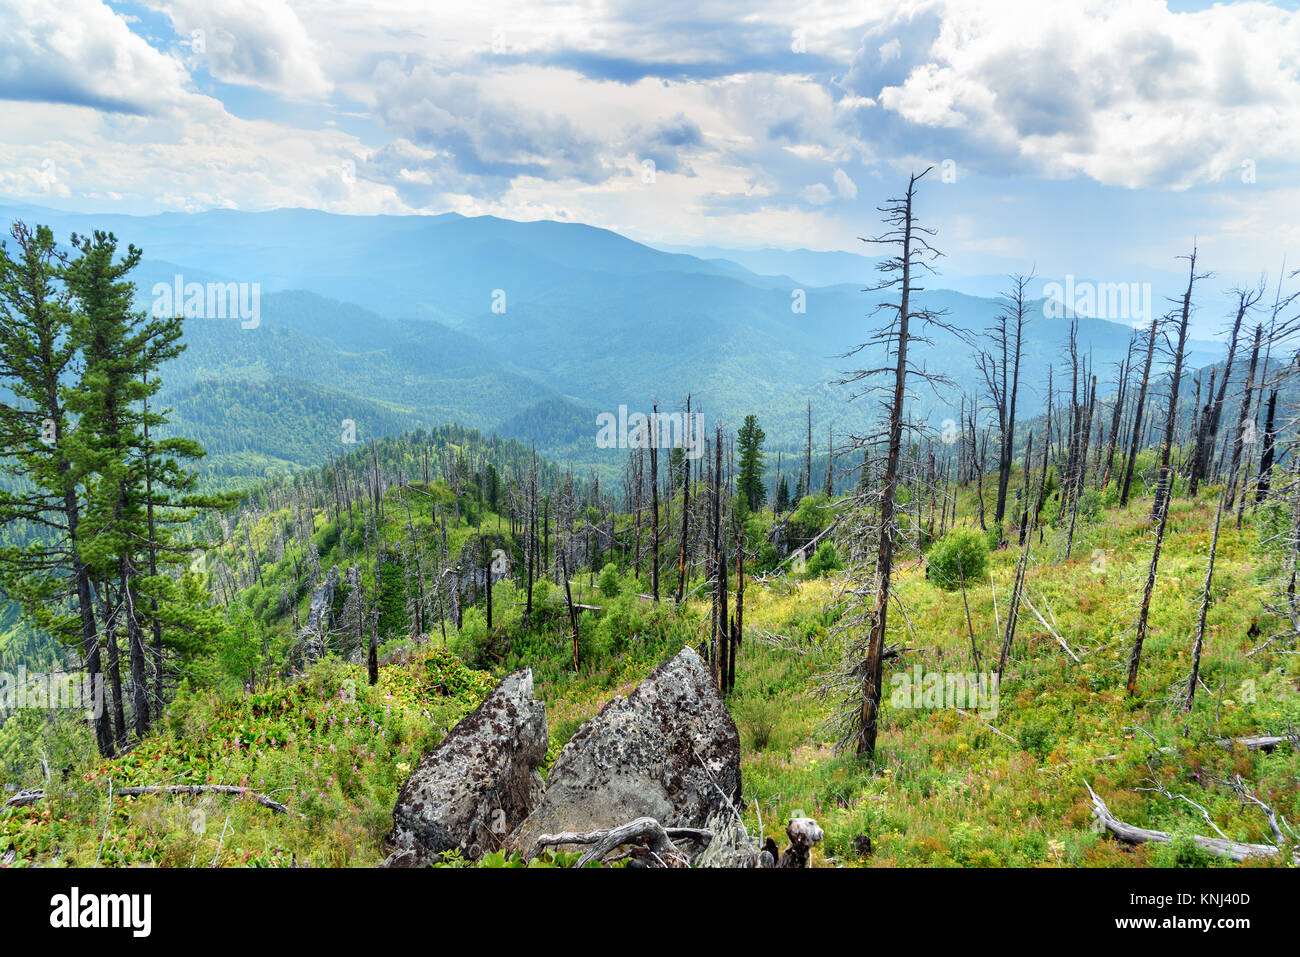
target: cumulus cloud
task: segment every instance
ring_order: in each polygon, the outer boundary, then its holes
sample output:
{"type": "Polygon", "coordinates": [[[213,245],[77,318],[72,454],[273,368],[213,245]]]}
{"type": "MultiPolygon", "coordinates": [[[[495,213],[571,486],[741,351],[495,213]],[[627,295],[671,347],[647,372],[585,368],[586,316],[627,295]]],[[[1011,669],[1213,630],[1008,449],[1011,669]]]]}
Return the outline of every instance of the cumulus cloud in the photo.
{"type": "Polygon", "coordinates": [[[44,0],[8,0],[0,6],[0,99],[20,101],[79,105],[110,112],[141,115],[158,113],[185,101],[189,95],[189,76],[179,62],[151,47],[144,39],[132,32],[127,22],[99,0],[64,0],[56,5],[44,0]]]}
{"type": "Polygon", "coordinates": [[[430,63],[419,63],[406,70],[393,60],[385,60],[375,68],[373,92],[376,114],[390,132],[418,146],[435,149],[451,157],[464,173],[484,177],[544,176],[553,179],[573,178],[583,182],[599,182],[612,172],[601,162],[601,140],[587,133],[563,113],[549,110],[521,109],[518,100],[496,94],[475,77],[459,74],[443,75],[430,63]]]}
{"type": "Polygon", "coordinates": [[[848,199],[853,199],[857,197],[858,191],[855,182],[841,169],[836,169],[833,176],[833,180],[838,194],[841,198],[848,199]]]}
{"type": "MultiPolygon", "coordinates": [[[[790,236],[850,244],[900,171],[955,160],[960,188],[934,194],[945,209],[995,189],[981,173],[1019,177],[1014,195],[1073,187],[1171,188],[1236,179],[1246,159],[1256,162],[1260,183],[1227,204],[1200,206],[1210,225],[1232,212],[1222,234],[1278,233],[1277,170],[1294,171],[1300,130],[1299,15],[1253,1],[1175,15],[1159,0],[1095,0],[1045,5],[1027,0],[908,0],[864,6],[856,0],[754,0],[741,18],[727,0],[673,0],[648,7],[633,0],[578,0],[561,8],[534,0],[479,0],[474,5],[361,4],[354,0],[238,0],[210,7],[202,0],[139,0],[157,12],[127,18],[100,0],[0,0],[0,90],[7,128],[0,146],[0,193],[40,198],[113,197],[171,207],[296,205],[351,212],[443,211],[586,220],[647,238],[790,236]],[[649,184],[640,174],[647,159],[660,174],[649,184]]],[[[965,209],[973,222],[988,220],[988,208],[965,209]]]]}
{"type": "Polygon", "coordinates": [[[258,87],[296,98],[321,98],[331,93],[332,85],[317,61],[317,48],[297,16],[285,0],[224,0],[220,4],[206,0],[165,0],[154,5],[168,16],[175,30],[190,53],[192,62],[223,82],[258,87]]]}
{"type": "Polygon", "coordinates": [[[859,113],[863,135],[897,136],[923,130],[914,140],[961,153],[966,162],[992,173],[1026,171],[1052,176],[1085,175],[1110,186],[1181,188],[1217,179],[1254,156],[1290,157],[1300,145],[1300,75],[1294,53],[1300,43],[1300,15],[1259,3],[1220,5],[1194,13],[1172,13],[1162,0],[1089,0],[1069,6],[1010,0],[1000,4],[931,3],[872,27],[842,84],[847,91],[874,99],[880,107],[859,113]],[[884,67],[879,51],[897,40],[901,55],[884,67]]]}
{"type": "Polygon", "coordinates": [[[684,161],[685,157],[703,146],[703,134],[698,125],[680,113],[672,119],[634,130],[627,140],[628,150],[643,160],[648,159],[654,162],[656,170],[663,172],[691,174],[692,170],[684,161]]]}
{"type": "Polygon", "coordinates": [[[819,182],[805,187],[800,193],[806,201],[814,205],[823,205],[831,201],[832,195],[830,188],[823,183],[819,182]]]}

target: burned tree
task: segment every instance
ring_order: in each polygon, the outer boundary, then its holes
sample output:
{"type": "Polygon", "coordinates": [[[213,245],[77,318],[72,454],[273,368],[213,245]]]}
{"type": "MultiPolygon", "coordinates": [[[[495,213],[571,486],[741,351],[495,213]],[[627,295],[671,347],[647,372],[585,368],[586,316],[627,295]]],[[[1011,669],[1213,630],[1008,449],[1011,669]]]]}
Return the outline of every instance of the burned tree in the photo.
{"type": "Polygon", "coordinates": [[[997,417],[999,436],[999,474],[994,519],[998,523],[1004,519],[1008,486],[1012,468],[1015,423],[1024,328],[1027,312],[1026,289],[1033,276],[1015,275],[1010,278],[1011,285],[1003,297],[1003,307],[996,317],[994,325],[985,332],[992,345],[976,351],[976,360],[997,417]]]}
{"type": "Polygon", "coordinates": [[[1201,417],[1194,448],[1188,490],[1189,496],[1196,496],[1200,481],[1207,476],[1217,437],[1221,417],[1238,343],[1241,326],[1244,317],[1255,305],[1262,295],[1262,288],[1255,290],[1236,289],[1237,307],[1229,338],[1228,350],[1217,396],[1201,417]]]}
{"type": "Polygon", "coordinates": [[[1133,418],[1133,430],[1128,452],[1124,459],[1123,473],[1120,483],[1120,507],[1126,506],[1128,502],[1135,463],[1142,432],[1144,412],[1156,339],[1160,318],[1153,317],[1149,330],[1145,359],[1141,376],[1138,383],[1138,393],[1133,418]]]}
{"type": "Polygon", "coordinates": [[[1177,341],[1173,351],[1170,393],[1165,432],[1161,453],[1161,465],[1153,507],[1152,520],[1155,527],[1155,539],[1147,576],[1140,602],[1133,648],[1130,654],[1127,683],[1127,694],[1135,695],[1143,645],[1147,634],[1149,613],[1158,570],[1158,565],[1167,526],[1173,479],[1170,461],[1179,397],[1179,388],[1191,306],[1191,298],[1195,281],[1206,276],[1196,272],[1196,251],[1195,246],[1187,258],[1189,262],[1189,280],[1182,302],[1181,314],[1178,322],[1177,341]]]}
{"type": "MultiPolygon", "coordinates": [[[[850,598],[861,610],[846,623],[855,633],[845,666],[831,678],[830,687],[848,692],[840,717],[841,747],[852,747],[859,759],[874,760],[879,723],[887,615],[892,596],[892,578],[896,541],[901,531],[896,512],[909,376],[934,379],[910,364],[909,349],[915,342],[926,342],[923,329],[939,322],[939,314],[918,306],[915,295],[923,289],[915,282],[920,271],[934,272],[930,264],[940,255],[927,241],[934,231],[919,224],[913,210],[918,183],[930,169],[910,177],[904,196],[892,199],[880,210],[887,228],[883,234],[865,241],[891,248],[877,268],[886,275],[871,291],[892,291],[898,298],[881,302],[873,314],[883,312],[889,320],[844,358],[852,357],[871,346],[882,347],[889,364],[848,373],[842,384],[866,383],[885,375],[886,382],[854,394],[854,399],[877,388],[883,390],[885,461],[880,490],[874,495],[858,496],[853,502],[854,520],[867,532],[858,541],[876,539],[874,584],[861,577],[850,587],[850,598]],[[869,502],[878,495],[878,509],[873,522],[869,502]]],[[[856,440],[864,445],[871,437],[856,440]]]]}

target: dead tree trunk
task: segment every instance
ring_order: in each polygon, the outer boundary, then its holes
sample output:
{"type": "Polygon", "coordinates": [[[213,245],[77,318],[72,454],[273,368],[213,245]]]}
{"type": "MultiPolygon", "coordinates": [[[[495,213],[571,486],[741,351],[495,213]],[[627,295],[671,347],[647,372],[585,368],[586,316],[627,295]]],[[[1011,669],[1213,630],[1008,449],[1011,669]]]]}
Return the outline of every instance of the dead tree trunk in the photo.
{"type": "Polygon", "coordinates": [[[653,599],[657,604],[659,600],[660,525],[659,520],[658,457],[657,455],[659,436],[657,401],[653,406],[653,416],[651,424],[650,458],[652,510],[653,527],[652,532],[652,541],[653,551],[651,563],[652,593],[653,599]]]}
{"type": "Polygon", "coordinates": [[[684,429],[684,469],[682,526],[679,559],[677,591],[675,601],[679,606],[684,597],[687,568],[687,557],[690,505],[690,439],[692,432],[690,425],[690,395],[688,394],[686,404],[686,425],[684,429]]]}
{"type": "Polygon", "coordinates": [[[1192,709],[1199,675],[1208,611],[1211,599],[1211,592],[1217,548],[1226,494],[1226,487],[1222,487],[1219,499],[1209,556],[1207,571],[1202,593],[1196,633],[1193,649],[1193,660],[1184,710],[1189,713],[1192,709]]]}
{"type": "Polygon", "coordinates": [[[1165,432],[1161,450],[1160,473],[1151,515],[1153,522],[1160,513],[1167,499],[1171,496],[1173,479],[1171,461],[1177,421],[1177,411],[1190,314],[1190,307],[1195,280],[1202,277],[1195,272],[1197,251],[1194,247],[1189,256],[1189,280],[1183,299],[1173,360],[1168,411],[1166,417],[1165,432]]]}
{"type": "MultiPolygon", "coordinates": [[[[929,171],[911,177],[904,197],[892,200],[882,211],[891,230],[871,241],[898,247],[881,269],[896,275],[879,283],[874,289],[898,288],[898,303],[882,303],[880,308],[893,311],[893,321],[875,336],[894,348],[892,393],[888,401],[888,446],[880,503],[875,599],[869,617],[869,631],[865,659],[860,667],[855,716],[852,720],[857,757],[864,760],[874,760],[880,710],[884,644],[891,593],[896,527],[895,514],[903,433],[903,412],[907,392],[908,358],[913,319],[934,322],[934,314],[913,310],[913,269],[928,268],[926,261],[938,255],[925,238],[934,232],[919,225],[912,213],[917,181],[929,171]]],[[[848,381],[859,381],[871,375],[870,369],[855,373],[848,381]]]]}
{"type": "Polygon", "coordinates": [[[1133,474],[1143,426],[1143,418],[1159,318],[1153,317],[1150,328],[1144,365],[1139,384],[1139,389],[1134,413],[1132,437],[1128,453],[1125,460],[1123,475],[1121,483],[1120,502],[1121,507],[1126,506],[1128,502],[1133,474]]]}

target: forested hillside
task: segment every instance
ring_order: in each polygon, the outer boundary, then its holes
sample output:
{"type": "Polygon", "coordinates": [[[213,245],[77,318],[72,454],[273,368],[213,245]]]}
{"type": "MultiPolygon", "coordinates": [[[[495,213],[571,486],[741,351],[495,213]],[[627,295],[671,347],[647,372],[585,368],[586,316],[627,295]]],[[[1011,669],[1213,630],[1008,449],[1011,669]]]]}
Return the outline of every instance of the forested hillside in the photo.
{"type": "MultiPolygon", "coordinates": [[[[873,280],[875,260],[863,258],[860,281],[820,286],[786,276],[761,275],[726,261],[659,252],[607,230],[556,222],[515,223],[488,217],[342,217],[304,210],[145,217],[90,217],[43,210],[0,210],[0,215],[37,214],[63,231],[104,225],[147,251],[135,274],[139,308],[153,309],[156,285],[238,283],[260,289],[258,322],[197,314],[184,325],[187,348],[170,368],[162,397],[188,423],[200,423],[195,387],[241,389],[248,416],[277,418],[271,428],[233,427],[216,436],[199,471],[254,478],[285,458],[299,466],[321,465],[328,447],[344,453],[339,422],[350,417],[367,437],[453,422],[538,444],[540,452],[611,477],[621,468],[621,450],[603,451],[581,437],[595,434],[594,415],[623,406],[646,413],[654,395],[680,409],[688,392],[709,420],[737,424],[752,411],[768,422],[769,447],[797,455],[805,445],[804,416],[810,403],[814,433],[867,431],[874,415],[841,380],[854,369],[887,361],[874,342],[850,359],[874,304],[861,290],[873,280]],[[302,381],[339,394],[304,391],[302,381]]],[[[985,388],[961,336],[982,332],[1000,308],[998,300],[947,291],[939,279],[917,294],[924,308],[947,312],[953,330],[935,330],[914,348],[917,365],[950,377],[952,390],[916,393],[914,414],[936,427],[960,412],[958,396],[985,388]]],[[[1061,359],[1070,323],[1044,316],[1042,277],[1028,287],[1021,402],[1027,414],[1046,411],[1047,369],[1061,359]]],[[[1124,321],[1079,315],[1078,346],[1107,381],[1126,352],[1130,326],[1124,321]]],[[[1222,344],[1192,339],[1185,360],[1195,369],[1223,358],[1222,344]]],[[[1224,311],[1232,304],[1218,292],[1202,308],[1224,311]]]]}
{"type": "MultiPolygon", "coordinates": [[[[913,205],[923,173],[883,210],[879,286],[809,290],[807,314],[790,316],[790,289],[732,266],[660,253],[597,230],[440,217],[426,224],[359,220],[345,237],[316,213],[275,213],[253,243],[235,214],[205,214],[214,274],[258,262],[291,291],[267,293],[257,325],[141,309],[144,254],[101,231],[65,244],[47,229],[15,225],[0,264],[4,538],[0,539],[0,662],[28,703],[0,710],[0,845],[6,865],[282,866],[1293,866],[1300,806],[1300,690],[1295,673],[1300,487],[1295,431],[1293,275],[1227,303],[1225,340],[1204,351],[1189,335],[1207,267],[1194,246],[1180,262],[1185,290],[1168,312],[1133,326],[1045,313],[1031,276],[1012,277],[996,302],[917,288],[934,251],[913,205]],[[453,290],[413,318],[386,318],[324,295],[355,293],[348,270],[370,268],[379,283],[425,243],[446,252],[430,275],[453,290]],[[317,239],[353,251],[332,277],[272,251],[307,221],[317,239]],[[474,311],[466,269],[511,262],[508,312],[474,311]],[[51,707],[50,657],[62,672],[89,680],[103,707],[51,707]],[[633,787],[610,768],[658,768],[633,787]]],[[[172,237],[157,254],[176,261],[201,252],[172,237]]]]}

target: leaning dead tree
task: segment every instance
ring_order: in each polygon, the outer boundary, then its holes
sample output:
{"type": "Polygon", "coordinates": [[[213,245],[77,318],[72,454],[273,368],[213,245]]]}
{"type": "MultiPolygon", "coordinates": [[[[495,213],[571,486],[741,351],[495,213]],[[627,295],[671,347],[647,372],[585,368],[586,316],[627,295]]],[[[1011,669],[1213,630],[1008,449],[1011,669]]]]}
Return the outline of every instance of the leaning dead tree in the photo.
{"type": "Polygon", "coordinates": [[[1191,306],[1191,299],[1195,281],[1205,275],[1196,273],[1196,248],[1189,255],[1189,280],[1182,302],[1182,307],[1177,329],[1177,340],[1173,348],[1170,392],[1165,434],[1161,451],[1161,466],[1156,491],[1152,521],[1155,526],[1155,539],[1136,622],[1134,644],[1130,654],[1127,683],[1128,696],[1135,696],[1143,646],[1147,634],[1149,615],[1168,518],[1172,489],[1171,451],[1174,435],[1179,398],[1179,391],[1191,306]]]}
{"type": "Polygon", "coordinates": [[[1208,612],[1211,601],[1211,595],[1216,557],[1227,490],[1226,486],[1221,488],[1209,553],[1206,577],[1203,586],[1192,656],[1192,666],[1184,708],[1189,713],[1193,708],[1195,692],[1199,679],[1200,666],[1204,644],[1208,612]]]}
{"type": "Polygon", "coordinates": [[[1233,291],[1238,300],[1228,340],[1228,348],[1218,392],[1207,406],[1199,422],[1192,457],[1188,491],[1189,496],[1195,497],[1201,481],[1208,476],[1238,344],[1243,319],[1258,303],[1263,293],[1262,286],[1254,290],[1238,289],[1233,291]]]}
{"type": "Polygon", "coordinates": [[[1192,303],[1194,284],[1199,279],[1209,277],[1208,273],[1200,274],[1196,272],[1196,251],[1195,246],[1189,255],[1189,280],[1181,304],[1180,317],[1176,331],[1177,339],[1172,347],[1170,395],[1164,437],[1160,452],[1160,472],[1151,514],[1152,520],[1156,519],[1172,492],[1173,473],[1171,467],[1171,459],[1175,437],[1179,396],[1192,303]]]}
{"type": "MultiPolygon", "coordinates": [[[[1030,431],[1025,453],[1024,484],[1023,491],[1024,509],[1021,520],[1020,541],[1021,552],[1017,561],[1016,570],[996,671],[998,682],[1000,686],[1015,638],[1019,613],[1032,542],[1032,534],[1037,512],[1031,505],[1031,466],[1034,434],[1030,431]]],[[[1046,462],[1047,451],[1044,447],[1043,457],[1046,462]]]]}
{"type": "MultiPolygon", "coordinates": [[[[896,547],[903,534],[897,504],[903,466],[902,455],[909,376],[933,382],[936,378],[911,364],[909,349],[915,343],[926,342],[925,329],[935,324],[956,332],[939,322],[941,314],[919,306],[916,296],[924,288],[916,284],[919,275],[933,270],[930,264],[941,254],[928,243],[934,231],[919,224],[913,210],[918,183],[930,169],[911,176],[903,197],[891,199],[880,211],[887,228],[883,234],[864,241],[890,248],[877,268],[887,276],[869,290],[897,295],[879,304],[873,314],[884,313],[889,320],[860,345],[843,356],[847,359],[867,350],[882,350],[886,364],[864,368],[847,374],[840,384],[868,383],[854,398],[879,390],[883,392],[882,417],[887,424],[883,436],[853,437],[855,448],[882,439],[886,447],[878,491],[867,490],[851,498],[848,504],[850,536],[855,542],[848,598],[857,611],[846,618],[844,627],[852,636],[844,665],[830,677],[826,690],[844,694],[843,702],[836,718],[841,748],[850,749],[861,759],[873,761],[879,724],[886,631],[896,547]],[[867,577],[868,563],[861,542],[875,541],[874,576],[867,577]],[[882,376],[886,382],[873,384],[882,376]]],[[[912,496],[918,513],[911,519],[914,526],[920,526],[920,495],[912,496]]]]}
{"type": "Polygon", "coordinates": [[[1144,363],[1138,383],[1138,390],[1133,419],[1132,433],[1120,481],[1120,506],[1127,506],[1135,464],[1142,435],[1143,415],[1150,378],[1151,367],[1154,354],[1156,338],[1161,318],[1153,316],[1149,329],[1144,363]]]}

